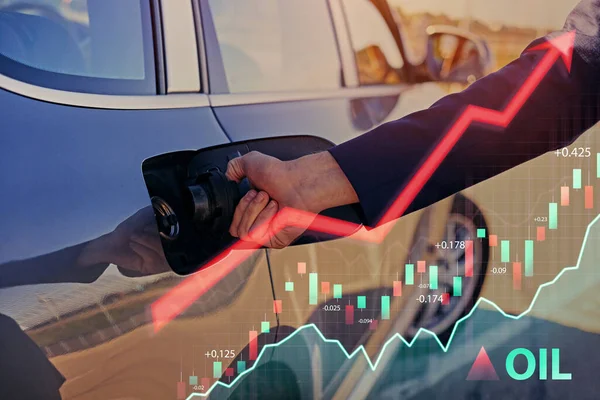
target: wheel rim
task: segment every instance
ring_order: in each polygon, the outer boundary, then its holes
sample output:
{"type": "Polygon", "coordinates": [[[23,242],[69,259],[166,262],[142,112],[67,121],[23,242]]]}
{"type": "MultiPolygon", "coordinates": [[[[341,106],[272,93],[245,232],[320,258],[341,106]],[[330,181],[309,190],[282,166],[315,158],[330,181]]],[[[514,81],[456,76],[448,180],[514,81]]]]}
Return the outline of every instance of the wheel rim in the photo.
{"type": "Polygon", "coordinates": [[[482,257],[482,242],[476,239],[477,227],[471,219],[461,214],[455,213],[449,215],[443,240],[447,242],[473,240],[473,277],[465,277],[465,249],[456,248],[446,249],[431,247],[438,270],[438,289],[429,293],[440,296],[444,293],[451,293],[449,305],[442,305],[439,301],[423,304],[408,333],[414,336],[422,327],[439,335],[444,332],[462,316],[475,302],[474,296],[484,267],[482,257]],[[453,277],[462,276],[462,294],[458,297],[452,296],[454,286],[453,277]]]}

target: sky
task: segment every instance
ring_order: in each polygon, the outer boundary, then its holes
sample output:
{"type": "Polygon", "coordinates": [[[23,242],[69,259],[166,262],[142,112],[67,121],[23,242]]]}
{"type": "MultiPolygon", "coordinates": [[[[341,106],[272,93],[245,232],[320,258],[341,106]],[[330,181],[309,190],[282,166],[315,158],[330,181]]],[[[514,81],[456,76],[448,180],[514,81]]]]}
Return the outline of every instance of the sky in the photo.
{"type": "Polygon", "coordinates": [[[389,0],[391,4],[399,6],[403,11],[408,13],[428,11],[435,14],[442,13],[454,18],[464,18],[470,8],[471,17],[489,23],[499,23],[522,27],[560,29],[563,25],[567,15],[580,0],[389,0]]]}

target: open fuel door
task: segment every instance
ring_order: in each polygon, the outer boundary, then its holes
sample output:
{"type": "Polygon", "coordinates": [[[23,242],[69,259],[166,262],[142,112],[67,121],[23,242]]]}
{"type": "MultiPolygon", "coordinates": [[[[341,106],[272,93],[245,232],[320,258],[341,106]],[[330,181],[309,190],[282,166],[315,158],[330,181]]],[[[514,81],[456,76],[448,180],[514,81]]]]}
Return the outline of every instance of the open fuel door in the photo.
{"type": "MultiPolygon", "coordinates": [[[[178,274],[188,274],[198,271],[208,261],[230,247],[237,239],[232,237],[228,232],[235,208],[241,198],[250,188],[249,183],[245,180],[238,184],[227,179],[225,173],[229,160],[255,150],[283,160],[290,160],[309,154],[326,150],[334,145],[328,141],[314,136],[287,136],[240,142],[193,151],[181,151],[157,156],[146,160],[143,164],[144,178],[152,201],[165,255],[172,269],[178,274]]],[[[360,223],[358,209],[354,206],[346,206],[327,210],[323,214],[348,221],[360,223]]],[[[333,239],[333,236],[313,232],[309,230],[293,244],[304,244],[312,242],[333,239]]]]}

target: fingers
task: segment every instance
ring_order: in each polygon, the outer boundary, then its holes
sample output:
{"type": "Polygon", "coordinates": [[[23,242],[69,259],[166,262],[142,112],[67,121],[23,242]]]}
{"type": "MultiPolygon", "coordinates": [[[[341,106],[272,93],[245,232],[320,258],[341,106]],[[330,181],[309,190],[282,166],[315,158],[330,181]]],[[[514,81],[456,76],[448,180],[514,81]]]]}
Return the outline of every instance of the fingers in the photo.
{"type": "Polygon", "coordinates": [[[164,258],[162,247],[160,243],[160,239],[156,236],[155,238],[151,238],[150,235],[131,235],[130,245],[134,245],[136,246],[134,250],[138,249],[143,246],[144,250],[143,254],[137,253],[140,255],[150,256],[144,259],[147,260],[153,259],[154,260],[164,258]]]}
{"type": "Polygon", "coordinates": [[[278,208],[278,203],[273,200],[269,201],[269,197],[266,192],[259,192],[251,191],[244,196],[236,208],[230,230],[232,236],[256,242],[260,242],[269,231],[269,222],[277,214],[278,208]]]}
{"type": "Polygon", "coordinates": [[[155,225],[150,225],[145,227],[141,233],[133,234],[130,239],[129,246],[140,260],[138,271],[146,273],[157,273],[171,271],[165,256],[159,234],[155,225]]]}
{"type": "Polygon", "coordinates": [[[274,249],[282,249],[286,247],[291,243],[298,237],[303,233],[303,230],[298,228],[292,227],[286,227],[280,231],[277,235],[273,235],[270,239],[269,246],[274,249]]]}
{"type": "Polygon", "coordinates": [[[271,200],[267,205],[258,215],[249,229],[248,238],[254,242],[263,244],[269,240],[270,236],[274,234],[270,228],[270,223],[278,212],[278,204],[275,200],[271,200]]]}
{"type": "Polygon", "coordinates": [[[241,217],[236,217],[237,224],[234,232],[230,232],[232,236],[239,237],[243,240],[252,242],[278,249],[286,247],[290,243],[305,230],[293,227],[286,227],[283,220],[276,221],[279,210],[279,205],[277,201],[269,199],[265,192],[260,192],[244,200],[244,204],[239,208],[241,217]]]}
{"type": "Polygon", "coordinates": [[[238,233],[238,229],[247,208],[258,194],[255,190],[249,190],[243,198],[240,201],[235,209],[233,219],[229,231],[232,237],[239,237],[238,233]]]}
{"type": "Polygon", "coordinates": [[[136,242],[149,248],[153,250],[160,255],[163,255],[163,250],[162,245],[156,226],[149,226],[144,229],[142,233],[138,234],[132,234],[131,240],[136,242]]]}
{"type": "Polygon", "coordinates": [[[261,191],[249,202],[243,214],[237,229],[237,236],[243,239],[246,238],[251,227],[254,223],[259,214],[264,210],[267,205],[269,201],[269,197],[267,193],[261,191]]]}
{"type": "Polygon", "coordinates": [[[238,157],[229,161],[226,172],[226,177],[230,180],[232,180],[239,183],[246,175],[246,172],[244,166],[244,157],[238,157]]]}
{"type": "Polygon", "coordinates": [[[146,273],[149,268],[154,262],[154,258],[157,254],[145,246],[133,241],[128,244],[131,249],[138,257],[140,262],[133,265],[127,266],[123,266],[124,268],[134,270],[140,272],[146,273]]]}
{"type": "Polygon", "coordinates": [[[138,236],[132,236],[129,246],[134,253],[138,256],[141,262],[132,269],[134,269],[140,272],[147,273],[159,272],[165,269],[161,268],[164,263],[164,257],[161,249],[154,248],[147,245],[148,241],[145,239],[138,236]]]}

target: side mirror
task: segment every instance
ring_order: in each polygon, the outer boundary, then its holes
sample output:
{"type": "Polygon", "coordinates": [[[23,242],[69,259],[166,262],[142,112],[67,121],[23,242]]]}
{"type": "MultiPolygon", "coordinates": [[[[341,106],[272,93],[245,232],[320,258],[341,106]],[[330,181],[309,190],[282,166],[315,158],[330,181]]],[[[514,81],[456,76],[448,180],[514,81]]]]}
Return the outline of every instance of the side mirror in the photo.
{"type": "MultiPolygon", "coordinates": [[[[171,268],[178,274],[188,274],[200,270],[204,264],[218,255],[223,255],[236,240],[228,232],[235,208],[241,198],[250,188],[249,183],[245,180],[238,184],[227,179],[225,173],[228,163],[231,159],[252,151],[256,151],[276,157],[282,160],[290,160],[309,154],[326,150],[332,147],[333,143],[317,137],[309,136],[287,136],[232,143],[194,151],[182,151],[156,156],[144,161],[142,169],[154,211],[164,253],[171,268]]],[[[360,224],[360,218],[357,207],[351,205],[328,210],[321,214],[360,224]]],[[[310,232],[310,226],[308,231],[293,244],[302,244],[333,239],[333,236],[310,232]]]]}
{"type": "Polygon", "coordinates": [[[428,30],[428,37],[426,63],[427,69],[432,80],[437,81],[469,84],[486,75],[486,70],[484,50],[478,40],[467,32],[462,33],[458,29],[446,30],[430,27],[428,30]]]}

